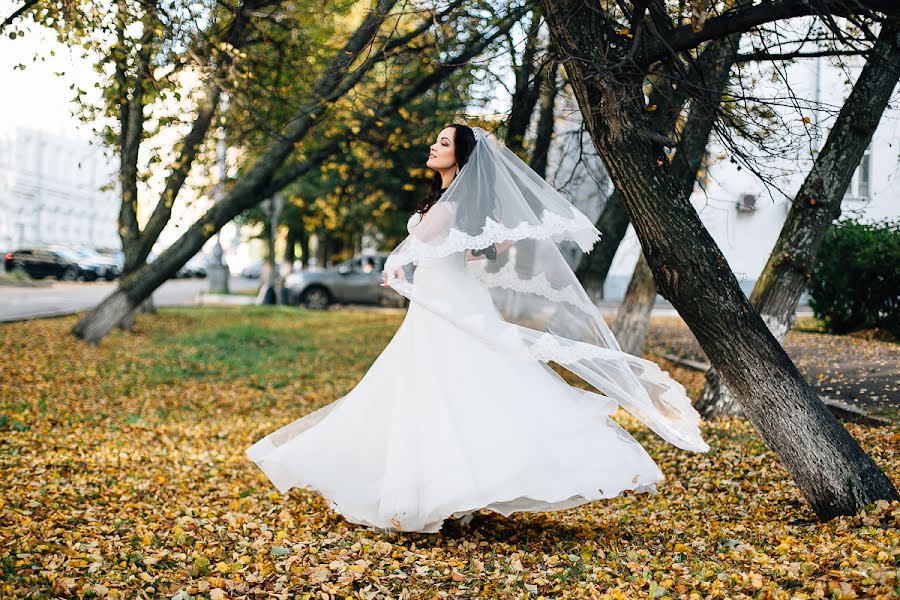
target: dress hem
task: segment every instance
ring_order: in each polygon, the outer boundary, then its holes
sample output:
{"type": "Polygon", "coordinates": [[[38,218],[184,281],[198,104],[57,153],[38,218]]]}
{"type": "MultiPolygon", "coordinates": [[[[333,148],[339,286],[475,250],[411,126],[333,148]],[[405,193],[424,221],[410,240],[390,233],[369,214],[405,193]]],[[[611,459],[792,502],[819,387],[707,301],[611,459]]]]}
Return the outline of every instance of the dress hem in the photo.
{"type": "MultiPolygon", "coordinates": [[[[483,510],[488,510],[507,517],[520,512],[535,513],[554,512],[573,508],[596,501],[612,499],[620,496],[626,491],[637,493],[646,493],[653,496],[659,494],[656,484],[664,480],[665,476],[661,474],[658,479],[632,487],[627,486],[610,493],[602,493],[596,496],[577,493],[553,498],[537,498],[526,494],[499,500],[480,500],[465,507],[454,510],[442,517],[428,522],[420,529],[405,529],[397,523],[381,524],[354,515],[342,509],[338,503],[330,498],[319,489],[307,484],[278,485],[270,479],[281,494],[286,496],[291,489],[299,489],[313,492],[320,496],[334,511],[350,523],[371,528],[380,532],[391,533],[438,533],[448,518],[457,518],[483,510]],[[504,510],[503,505],[509,506],[519,501],[533,501],[536,505],[504,510]]],[[[260,456],[260,444],[256,444],[245,450],[245,454],[261,467],[264,456],[260,456]]]]}

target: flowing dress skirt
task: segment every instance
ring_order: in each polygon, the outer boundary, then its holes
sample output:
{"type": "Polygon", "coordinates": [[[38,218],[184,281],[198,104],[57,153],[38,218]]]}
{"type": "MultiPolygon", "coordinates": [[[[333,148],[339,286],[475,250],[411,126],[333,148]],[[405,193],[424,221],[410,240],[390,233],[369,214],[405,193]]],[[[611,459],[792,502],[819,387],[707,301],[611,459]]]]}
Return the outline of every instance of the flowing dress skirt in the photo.
{"type": "MultiPolygon", "coordinates": [[[[345,396],[276,430],[245,450],[282,494],[295,487],[316,491],[349,522],[389,531],[437,532],[447,517],[459,517],[485,508],[504,514],[561,510],[599,499],[615,497],[627,490],[657,494],[655,483],[664,479],[661,470],[640,444],[610,417],[618,405],[607,397],[573,387],[542,362],[501,352],[413,301],[394,336],[356,386],[345,396]]],[[[416,285],[433,285],[433,292],[446,294],[460,310],[496,314],[487,291],[461,270],[456,262],[440,259],[416,268],[416,285]]]]}

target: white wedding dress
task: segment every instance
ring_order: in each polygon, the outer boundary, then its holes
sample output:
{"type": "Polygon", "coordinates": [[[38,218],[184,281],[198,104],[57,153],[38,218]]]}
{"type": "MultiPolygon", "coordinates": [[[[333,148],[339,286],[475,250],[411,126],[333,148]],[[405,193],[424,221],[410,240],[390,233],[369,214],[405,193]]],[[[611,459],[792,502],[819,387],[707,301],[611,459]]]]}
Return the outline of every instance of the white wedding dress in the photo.
{"type": "MultiPolygon", "coordinates": [[[[438,532],[447,517],[458,517],[486,508],[502,514],[562,510],[595,500],[618,496],[625,490],[657,494],[655,484],[663,479],[662,471],[639,443],[610,417],[618,404],[604,396],[572,387],[541,361],[500,351],[413,301],[393,338],[350,393],[274,432],[245,450],[282,494],[294,487],[314,490],[350,522],[390,531],[438,532]]],[[[447,301],[455,311],[501,319],[486,288],[466,271],[464,251],[441,258],[421,260],[415,272],[415,286],[447,301]]],[[[415,213],[406,227],[414,227],[415,213]]]]}

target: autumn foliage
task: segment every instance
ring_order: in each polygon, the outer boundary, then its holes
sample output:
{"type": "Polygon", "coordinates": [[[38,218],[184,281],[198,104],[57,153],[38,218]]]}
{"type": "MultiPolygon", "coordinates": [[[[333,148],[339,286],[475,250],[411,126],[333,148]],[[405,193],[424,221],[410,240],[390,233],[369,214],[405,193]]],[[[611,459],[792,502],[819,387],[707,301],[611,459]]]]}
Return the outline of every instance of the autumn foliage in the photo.
{"type": "MultiPolygon", "coordinates": [[[[483,512],[468,529],[449,524],[440,534],[383,535],[346,522],[313,493],[297,489],[281,497],[242,452],[258,437],[350,391],[391,337],[403,315],[366,311],[305,312],[277,306],[248,309],[163,309],[159,315],[139,315],[135,334],[114,333],[98,348],[67,336],[76,316],[0,326],[0,474],[0,597],[235,598],[437,597],[538,598],[895,598],[900,588],[896,570],[900,556],[900,503],[878,502],[856,516],[819,523],[783,469],[749,424],[738,420],[704,424],[704,436],[713,448],[707,455],[683,452],[663,441],[620,412],[616,418],[644,444],[667,476],[656,497],[631,494],[557,513],[504,516],[483,512]]],[[[849,424],[850,432],[895,481],[900,473],[900,427],[865,428],[849,424]]]]}

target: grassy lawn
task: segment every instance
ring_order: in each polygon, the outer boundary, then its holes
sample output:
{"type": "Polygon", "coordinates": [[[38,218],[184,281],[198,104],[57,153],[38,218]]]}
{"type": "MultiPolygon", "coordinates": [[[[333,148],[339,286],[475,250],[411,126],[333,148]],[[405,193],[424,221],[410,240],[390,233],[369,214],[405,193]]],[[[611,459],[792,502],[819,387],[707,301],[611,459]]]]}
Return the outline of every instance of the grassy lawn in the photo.
{"type": "MultiPolygon", "coordinates": [[[[95,348],[69,336],[75,316],[0,325],[0,546],[0,597],[241,598],[421,597],[584,598],[890,598],[900,595],[900,503],[872,505],[861,515],[819,523],[750,424],[737,420],[703,424],[712,451],[705,455],[682,451],[664,442],[620,411],[616,417],[648,450],[667,476],[656,497],[630,494],[554,514],[481,515],[474,530],[449,529],[439,534],[382,535],[346,522],[313,493],[297,489],[281,497],[242,451],[263,435],[349,392],[392,337],[403,315],[349,310],[316,312],[283,307],[249,306],[237,308],[161,309],[158,315],[138,315],[135,333],[116,332],[95,348]]],[[[900,481],[900,427],[847,428],[895,481],[900,481]]]]}

